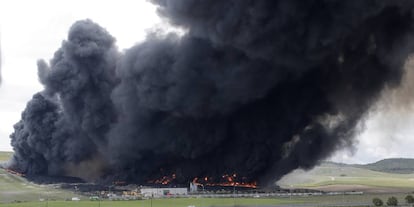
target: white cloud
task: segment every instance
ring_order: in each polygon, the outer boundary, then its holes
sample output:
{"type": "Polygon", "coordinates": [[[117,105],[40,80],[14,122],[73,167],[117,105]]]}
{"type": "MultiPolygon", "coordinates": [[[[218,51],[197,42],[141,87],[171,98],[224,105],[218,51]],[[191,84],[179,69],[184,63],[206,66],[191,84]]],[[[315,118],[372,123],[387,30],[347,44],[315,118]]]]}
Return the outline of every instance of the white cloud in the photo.
{"type": "Polygon", "coordinates": [[[414,154],[412,148],[414,145],[414,127],[414,118],[413,114],[397,110],[390,108],[374,111],[373,111],[366,122],[366,128],[356,139],[357,142],[356,149],[353,153],[346,149],[337,152],[331,159],[333,161],[349,163],[368,163],[377,161],[381,159],[398,157],[413,158],[414,154]]]}

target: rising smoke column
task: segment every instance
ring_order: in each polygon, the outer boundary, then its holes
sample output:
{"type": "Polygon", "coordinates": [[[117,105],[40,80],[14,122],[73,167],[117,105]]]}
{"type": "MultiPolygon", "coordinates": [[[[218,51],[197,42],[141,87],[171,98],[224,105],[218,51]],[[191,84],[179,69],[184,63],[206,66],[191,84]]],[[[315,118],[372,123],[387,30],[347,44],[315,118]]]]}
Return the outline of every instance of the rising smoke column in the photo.
{"type": "MultiPolygon", "coordinates": [[[[40,81],[45,85],[45,91],[50,97],[56,96],[61,104],[63,112],[62,114],[67,121],[67,125],[73,133],[77,133],[76,137],[80,142],[85,141],[80,145],[92,145],[97,148],[105,143],[105,134],[109,130],[109,126],[115,118],[115,114],[113,105],[110,99],[110,94],[117,81],[115,74],[115,67],[118,55],[117,49],[114,45],[115,39],[104,29],[89,20],[74,23],[69,32],[68,41],[64,42],[61,49],[56,52],[50,63],[50,69],[44,61],[39,61],[39,73],[40,81]]],[[[91,150],[96,151],[92,148],[86,148],[87,151],[91,150]]]]}
{"type": "MultiPolygon", "coordinates": [[[[358,125],[384,88],[391,88],[398,85],[403,75],[403,65],[412,51],[414,2],[407,0],[392,1],[368,0],[364,1],[316,0],[303,2],[299,0],[260,1],[238,0],[221,1],[167,0],[153,0],[159,7],[158,12],[172,24],[182,28],[187,32],[183,35],[150,33],[144,42],[127,50],[120,56],[116,51],[113,38],[102,28],[89,20],[77,22],[71,28],[68,39],[49,64],[39,62],[40,80],[46,86],[42,96],[55,101],[59,107],[59,123],[65,123],[53,129],[53,134],[64,136],[65,144],[58,143],[64,153],[61,165],[86,161],[98,156],[107,161],[104,179],[120,179],[142,183],[167,175],[175,174],[177,183],[186,183],[196,177],[220,178],[224,174],[236,174],[245,181],[259,180],[266,184],[297,168],[310,168],[339,148],[351,146],[358,125]]],[[[29,152],[15,155],[13,167],[27,172],[27,165],[38,165],[37,162],[25,162],[30,158],[45,157],[32,155],[33,144],[29,144],[22,134],[34,134],[34,129],[17,126],[12,139],[14,149],[29,152]]],[[[22,123],[31,122],[31,118],[23,118],[22,123]]],[[[49,166],[49,161],[38,163],[49,166]]],[[[31,111],[30,103],[25,112],[31,111]]]]}
{"type": "Polygon", "coordinates": [[[40,82],[46,87],[43,93],[35,96],[33,100],[29,103],[22,116],[22,121],[15,125],[15,132],[11,135],[13,147],[16,153],[12,167],[27,173],[61,175],[65,174],[65,168],[67,164],[78,163],[100,154],[100,149],[106,144],[105,133],[110,129],[109,125],[116,119],[113,105],[110,99],[110,94],[117,81],[114,74],[116,61],[118,53],[113,43],[115,39],[105,30],[89,20],[77,22],[70,28],[68,40],[63,42],[62,46],[55,54],[49,66],[43,61],[38,62],[40,82]],[[34,111],[32,102],[40,102],[36,100],[58,102],[58,109],[49,107],[42,110],[34,111]],[[53,123],[49,123],[49,118],[43,115],[51,113],[58,117],[53,123]],[[36,140],[42,140],[48,140],[47,144],[35,147],[36,140]],[[36,125],[43,134],[37,136],[37,132],[29,126],[36,125]],[[27,151],[32,152],[32,146],[35,150],[36,158],[33,158],[33,153],[17,153],[27,151]],[[24,114],[32,114],[36,114],[26,118],[24,114]],[[53,156],[48,155],[49,151],[53,151],[53,156]],[[51,162],[52,157],[57,161],[51,162]],[[27,136],[32,138],[28,141],[27,136]],[[29,170],[34,167],[35,171],[29,170]]]}
{"type": "Polygon", "coordinates": [[[56,129],[56,123],[59,119],[58,106],[54,103],[46,99],[39,92],[33,96],[32,100],[28,102],[26,109],[22,114],[22,120],[14,125],[15,132],[11,135],[12,141],[11,143],[14,148],[14,154],[13,161],[19,171],[25,172],[30,174],[45,173],[56,173],[51,169],[49,172],[49,166],[53,166],[56,159],[60,164],[59,155],[59,151],[54,149],[61,143],[59,142],[55,143],[53,138],[53,134],[56,129]],[[53,149],[48,147],[54,142],[54,144],[53,149]]]}

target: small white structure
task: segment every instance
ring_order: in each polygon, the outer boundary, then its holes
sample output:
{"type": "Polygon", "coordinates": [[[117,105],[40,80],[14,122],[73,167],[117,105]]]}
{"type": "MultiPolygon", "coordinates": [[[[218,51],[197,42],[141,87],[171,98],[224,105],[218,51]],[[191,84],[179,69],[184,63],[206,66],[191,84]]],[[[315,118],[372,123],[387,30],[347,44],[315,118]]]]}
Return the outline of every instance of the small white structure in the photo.
{"type": "Polygon", "coordinates": [[[124,200],[122,196],[120,195],[118,195],[114,193],[108,193],[107,195],[109,200],[113,201],[120,200],[124,200]]]}
{"type": "Polygon", "coordinates": [[[72,199],[70,200],[75,201],[80,201],[80,198],[78,197],[72,197],[72,199]]]}
{"type": "Polygon", "coordinates": [[[198,187],[197,183],[191,182],[190,183],[190,191],[191,193],[195,193],[198,192],[198,187]]]}
{"type": "Polygon", "coordinates": [[[168,196],[183,195],[187,195],[188,193],[188,192],[187,188],[142,188],[141,190],[141,194],[145,197],[161,197],[168,196]]]}

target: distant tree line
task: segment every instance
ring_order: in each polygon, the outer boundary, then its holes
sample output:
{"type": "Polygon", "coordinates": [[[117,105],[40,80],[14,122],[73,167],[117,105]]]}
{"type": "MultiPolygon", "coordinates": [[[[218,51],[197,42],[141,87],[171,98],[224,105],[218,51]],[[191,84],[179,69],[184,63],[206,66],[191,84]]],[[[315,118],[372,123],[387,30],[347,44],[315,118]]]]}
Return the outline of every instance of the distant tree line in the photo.
{"type": "MultiPolygon", "coordinates": [[[[389,197],[386,203],[387,206],[398,206],[398,199],[396,197],[392,196],[390,197],[389,197]]],[[[381,199],[376,197],[377,198],[373,198],[372,202],[374,205],[375,206],[383,206],[384,204],[384,203],[381,199]]],[[[414,203],[414,197],[411,195],[407,195],[405,198],[406,204],[408,204],[412,206],[414,203]]]]}

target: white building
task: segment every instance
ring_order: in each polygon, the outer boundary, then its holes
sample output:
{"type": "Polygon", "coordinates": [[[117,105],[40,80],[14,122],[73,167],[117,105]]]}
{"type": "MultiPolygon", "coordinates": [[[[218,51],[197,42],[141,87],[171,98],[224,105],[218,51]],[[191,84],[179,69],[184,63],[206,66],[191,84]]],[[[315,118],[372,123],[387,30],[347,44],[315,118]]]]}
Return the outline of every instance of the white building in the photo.
{"type": "Polygon", "coordinates": [[[187,188],[142,188],[141,190],[141,194],[145,197],[159,197],[179,195],[187,195],[188,193],[188,192],[187,188]]]}

